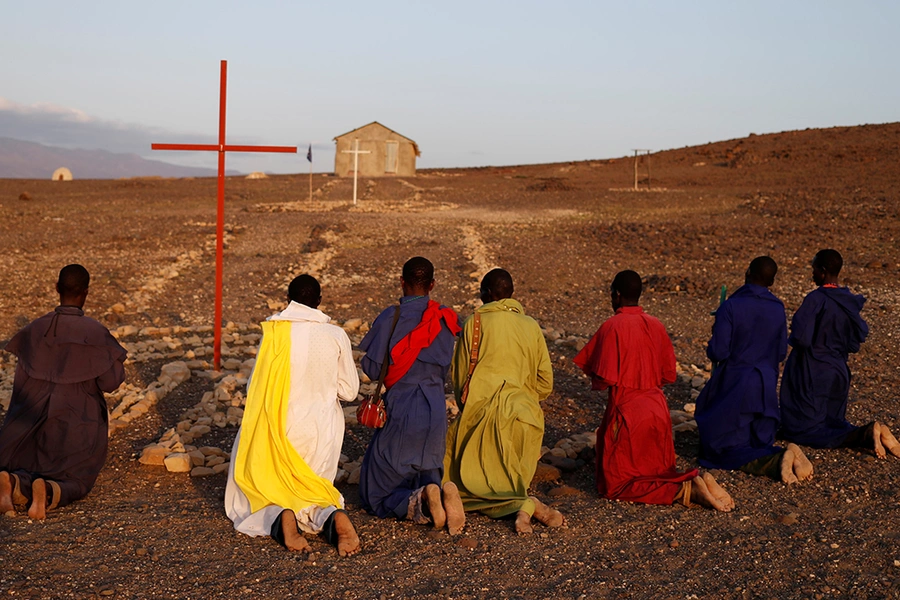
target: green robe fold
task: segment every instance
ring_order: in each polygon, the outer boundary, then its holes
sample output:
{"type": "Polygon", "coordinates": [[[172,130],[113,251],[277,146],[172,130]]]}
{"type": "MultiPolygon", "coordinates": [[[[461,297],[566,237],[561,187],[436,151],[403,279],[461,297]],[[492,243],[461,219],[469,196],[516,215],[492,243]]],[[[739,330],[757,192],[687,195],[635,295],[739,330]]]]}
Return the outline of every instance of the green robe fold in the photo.
{"type": "MultiPolygon", "coordinates": [[[[539,403],[551,393],[553,385],[551,362],[545,341],[537,322],[526,315],[520,303],[512,298],[484,304],[476,312],[481,315],[481,339],[478,361],[471,380],[467,400],[458,418],[450,425],[444,462],[445,478],[458,486],[466,511],[479,511],[493,518],[503,517],[521,510],[533,515],[534,505],[528,496],[528,488],[535,472],[544,433],[544,416],[539,403]]],[[[465,324],[456,348],[452,370],[454,388],[458,400],[468,375],[473,328],[473,316],[465,324]]]]}

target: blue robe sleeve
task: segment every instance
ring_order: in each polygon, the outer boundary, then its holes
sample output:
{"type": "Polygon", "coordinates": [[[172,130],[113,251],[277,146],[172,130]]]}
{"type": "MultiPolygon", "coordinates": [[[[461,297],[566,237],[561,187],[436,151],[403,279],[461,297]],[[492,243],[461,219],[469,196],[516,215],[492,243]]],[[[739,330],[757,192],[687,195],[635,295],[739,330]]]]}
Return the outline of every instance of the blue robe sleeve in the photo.
{"type": "Polygon", "coordinates": [[[707,351],[707,355],[710,360],[715,363],[719,363],[728,359],[730,355],[733,323],[732,304],[726,301],[720,307],[717,311],[713,327],[712,336],[708,344],[707,351]]]}
{"type": "Polygon", "coordinates": [[[387,339],[393,319],[394,307],[388,307],[374,321],[370,330],[359,344],[359,348],[366,353],[359,362],[364,373],[373,381],[378,379],[389,339],[387,339]]]}
{"type": "Polygon", "coordinates": [[[791,324],[790,345],[795,348],[808,348],[812,345],[815,332],[816,319],[819,313],[822,309],[822,299],[818,297],[818,294],[810,293],[804,300],[792,318],[791,324]]]}

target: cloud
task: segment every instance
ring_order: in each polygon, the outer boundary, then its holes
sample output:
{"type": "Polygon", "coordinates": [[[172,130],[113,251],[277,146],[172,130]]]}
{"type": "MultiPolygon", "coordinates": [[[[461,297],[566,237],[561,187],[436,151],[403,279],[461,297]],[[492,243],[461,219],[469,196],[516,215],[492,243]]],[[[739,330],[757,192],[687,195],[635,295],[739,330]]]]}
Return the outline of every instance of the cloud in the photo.
{"type": "MultiPolygon", "coordinates": [[[[216,160],[213,152],[154,152],[149,148],[152,142],[204,144],[216,144],[216,135],[175,132],[162,128],[102,119],[88,114],[81,110],[49,103],[21,104],[0,96],[0,136],[69,149],[105,150],[110,152],[136,154],[142,157],[187,166],[215,168],[216,160]]],[[[261,170],[272,172],[298,172],[306,169],[306,144],[298,144],[298,155],[269,155],[237,154],[229,155],[227,162],[228,168],[246,172],[261,170]]],[[[330,162],[334,149],[334,142],[313,142],[313,152],[317,167],[330,162]]],[[[256,144],[257,140],[242,136],[231,143],[256,144]]]]}
{"type": "Polygon", "coordinates": [[[165,141],[171,143],[215,143],[214,135],[178,134],[163,129],[102,119],[89,115],[81,110],[48,103],[25,105],[0,97],[0,129],[6,137],[66,148],[101,149],[118,153],[133,153],[145,156],[149,155],[151,141],[165,141]]]}

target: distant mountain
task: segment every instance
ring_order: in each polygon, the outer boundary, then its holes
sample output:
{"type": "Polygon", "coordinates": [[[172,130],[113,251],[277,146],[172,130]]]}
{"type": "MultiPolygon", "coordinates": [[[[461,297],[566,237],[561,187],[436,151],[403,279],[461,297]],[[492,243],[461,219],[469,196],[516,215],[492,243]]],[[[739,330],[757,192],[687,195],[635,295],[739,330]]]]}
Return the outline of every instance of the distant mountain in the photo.
{"type": "MultiPolygon", "coordinates": [[[[160,161],[145,159],[135,154],[117,154],[102,150],[68,149],[46,146],[41,144],[8,138],[0,137],[0,178],[49,179],[54,171],[60,167],[66,167],[71,171],[75,179],[111,179],[127,177],[157,176],[166,177],[208,177],[216,175],[216,169],[185,167],[160,161]]],[[[229,175],[238,173],[228,170],[229,175]]]]}

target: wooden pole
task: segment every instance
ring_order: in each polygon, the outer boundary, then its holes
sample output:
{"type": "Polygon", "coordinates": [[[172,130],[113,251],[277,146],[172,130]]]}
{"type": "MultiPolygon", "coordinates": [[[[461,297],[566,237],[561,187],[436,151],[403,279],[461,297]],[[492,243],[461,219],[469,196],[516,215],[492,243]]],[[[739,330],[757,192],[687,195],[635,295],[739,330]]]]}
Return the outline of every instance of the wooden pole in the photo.
{"type": "Polygon", "coordinates": [[[312,161],[309,161],[310,163],[309,190],[309,200],[311,204],[312,202],[313,188],[313,170],[312,161]]]}
{"type": "Polygon", "coordinates": [[[648,190],[651,189],[651,180],[650,159],[650,152],[648,151],[646,156],[647,156],[648,179],[648,190]]]}
{"type": "Polygon", "coordinates": [[[634,152],[634,190],[638,190],[638,152],[636,149],[634,152]]]}

